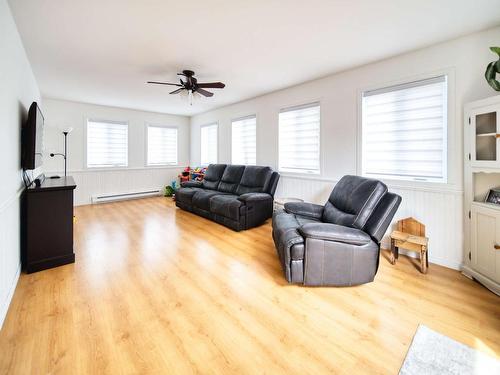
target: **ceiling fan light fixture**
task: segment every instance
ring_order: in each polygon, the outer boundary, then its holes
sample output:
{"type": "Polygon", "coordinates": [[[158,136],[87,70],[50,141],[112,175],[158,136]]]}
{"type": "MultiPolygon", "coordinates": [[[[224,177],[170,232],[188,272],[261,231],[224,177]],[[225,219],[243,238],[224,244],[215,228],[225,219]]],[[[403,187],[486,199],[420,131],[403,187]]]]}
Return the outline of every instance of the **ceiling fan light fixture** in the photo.
{"type": "Polygon", "coordinates": [[[177,74],[185,77],[185,80],[180,79],[179,82],[181,83],[173,83],[153,81],[149,81],[146,83],[153,84],[175,86],[179,88],[169,93],[172,94],[180,94],[182,99],[186,98],[190,105],[193,105],[193,100],[201,100],[207,97],[212,97],[214,94],[211,92],[204,89],[223,89],[225,86],[225,84],[221,82],[210,82],[206,83],[200,82],[194,77],[194,71],[188,70],[183,70],[182,73],[177,74]]]}

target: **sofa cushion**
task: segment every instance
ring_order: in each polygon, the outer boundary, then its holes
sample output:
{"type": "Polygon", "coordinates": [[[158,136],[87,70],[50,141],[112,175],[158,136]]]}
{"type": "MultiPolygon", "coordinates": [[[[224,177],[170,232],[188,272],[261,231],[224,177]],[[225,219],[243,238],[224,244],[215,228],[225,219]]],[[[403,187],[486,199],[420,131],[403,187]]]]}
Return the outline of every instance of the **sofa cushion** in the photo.
{"type": "Polygon", "coordinates": [[[226,194],[218,191],[210,190],[204,190],[200,189],[199,191],[195,192],[195,193],[192,199],[192,204],[196,207],[206,211],[210,211],[210,198],[211,198],[217,195],[226,194]]]}
{"type": "Polygon", "coordinates": [[[210,211],[218,215],[237,221],[239,220],[241,214],[245,214],[244,213],[245,206],[243,202],[239,200],[237,195],[219,195],[213,196],[210,200],[210,211]]]}
{"type": "Polygon", "coordinates": [[[217,189],[223,174],[225,170],[226,166],[225,164],[210,164],[207,169],[204,178],[203,183],[203,187],[207,189],[215,190],[217,189]]]}
{"type": "Polygon", "coordinates": [[[225,169],[220,182],[217,190],[224,192],[231,193],[235,192],[241,180],[243,173],[246,167],[242,165],[228,165],[225,169]]]}
{"type": "Polygon", "coordinates": [[[197,191],[201,191],[203,190],[199,188],[187,187],[182,187],[184,188],[179,188],[175,193],[175,197],[176,201],[182,202],[185,203],[190,204],[192,203],[192,199],[194,195],[197,191]]]}
{"type": "Polygon", "coordinates": [[[381,182],[377,180],[355,176],[346,175],[335,186],[326,204],[325,205],[322,218],[324,222],[341,225],[354,227],[360,229],[362,229],[382,198],[387,192],[387,186],[381,182]]]}
{"type": "Polygon", "coordinates": [[[262,166],[246,166],[242,176],[239,184],[236,190],[236,195],[241,195],[246,193],[257,192],[264,192],[268,186],[270,182],[272,171],[270,167],[262,166]]]}

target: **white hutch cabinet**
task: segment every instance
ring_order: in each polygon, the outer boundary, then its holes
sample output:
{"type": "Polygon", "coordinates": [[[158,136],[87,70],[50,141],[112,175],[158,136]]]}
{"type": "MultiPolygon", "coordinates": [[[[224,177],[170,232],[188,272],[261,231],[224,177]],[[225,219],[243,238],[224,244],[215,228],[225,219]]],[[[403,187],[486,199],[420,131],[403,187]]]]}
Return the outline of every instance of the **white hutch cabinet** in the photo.
{"type": "Polygon", "coordinates": [[[465,106],[464,121],[464,149],[465,153],[464,168],[464,188],[465,198],[464,202],[465,216],[465,255],[463,273],[467,276],[475,279],[500,296],[500,204],[490,203],[486,201],[490,189],[500,188],[500,94],[490,98],[470,103],[465,106]]]}

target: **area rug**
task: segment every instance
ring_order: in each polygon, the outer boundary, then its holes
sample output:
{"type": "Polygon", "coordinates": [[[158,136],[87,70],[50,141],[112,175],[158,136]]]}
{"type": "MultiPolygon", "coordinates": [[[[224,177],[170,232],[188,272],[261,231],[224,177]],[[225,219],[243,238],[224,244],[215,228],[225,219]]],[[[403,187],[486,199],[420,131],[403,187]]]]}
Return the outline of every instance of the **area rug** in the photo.
{"type": "Polygon", "coordinates": [[[450,338],[432,330],[426,326],[420,325],[417,330],[409,349],[407,355],[399,373],[401,375],[465,375],[500,374],[500,361],[450,338]]]}

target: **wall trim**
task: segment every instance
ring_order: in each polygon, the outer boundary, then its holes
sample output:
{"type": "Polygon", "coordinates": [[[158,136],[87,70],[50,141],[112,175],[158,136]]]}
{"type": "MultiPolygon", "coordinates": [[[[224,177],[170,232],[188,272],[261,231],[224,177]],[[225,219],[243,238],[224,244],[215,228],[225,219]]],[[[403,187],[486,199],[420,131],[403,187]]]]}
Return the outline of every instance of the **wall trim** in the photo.
{"type": "MultiPolygon", "coordinates": [[[[20,276],[21,268],[21,264],[19,263],[14,277],[10,284],[8,288],[8,293],[6,298],[4,301],[0,301],[1,302],[0,309],[0,331],[2,327],[5,319],[18,282],[20,276]]],[[[19,203],[19,200],[25,188],[23,187],[19,188],[16,192],[0,204],[0,213],[1,213],[10,207],[12,204],[19,203]]]]}
{"type": "MultiPolygon", "coordinates": [[[[133,167],[106,168],[98,168],[80,169],[76,169],[67,171],[68,176],[72,173],[89,173],[112,172],[134,171],[141,170],[151,170],[174,169],[185,169],[184,165],[177,165],[175,166],[155,166],[133,167]]],[[[44,171],[44,173],[49,174],[63,173],[63,170],[52,170],[48,171],[44,171]]]]}
{"type": "Polygon", "coordinates": [[[15,275],[11,283],[7,297],[0,307],[0,332],[1,330],[4,322],[7,315],[8,311],[9,308],[17,286],[21,271],[21,264],[19,264],[15,275]]]}
{"type": "MultiPolygon", "coordinates": [[[[393,183],[386,181],[385,182],[389,188],[393,189],[411,191],[420,191],[427,192],[442,193],[462,195],[465,191],[463,189],[448,185],[438,186],[422,185],[416,184],[413,186],[402,184],[393,183]]],[[[281,177],[287,179],[308,180],[335,184],[340,180],[321,177],[319,177],[312,175],[294,175],[286,173],[280,173],[281,177]]]]}

